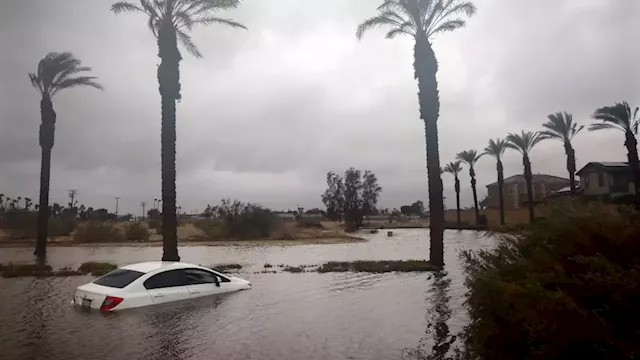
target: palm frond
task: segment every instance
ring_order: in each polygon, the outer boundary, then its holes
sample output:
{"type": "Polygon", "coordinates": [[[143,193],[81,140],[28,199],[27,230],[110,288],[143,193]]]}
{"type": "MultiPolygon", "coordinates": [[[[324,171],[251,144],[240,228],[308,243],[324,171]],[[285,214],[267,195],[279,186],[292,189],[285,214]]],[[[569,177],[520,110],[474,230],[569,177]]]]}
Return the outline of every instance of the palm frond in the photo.
{"type": "Polygon", "coordinates": [[[590,124],[589,131],[605,129],[611,129],[615,128],[627,132],[637,133],[638,128],[640,121],[637,117],[638,107],[632,112],[631,108],[627,102],[624,101],[620,103],[616,103],[612,106],[607,106],[597,109],[592,116],[593,119],[599,120],[603,123],[609,124],[614,126],[595,126],[598,124],[590,124]]]}
{"type": "Polygon", "coordinates": [[[507,142],[507,147],[518,151],[524,155],[529,153],[538,143],[546,139],[543,135],[542,137],[540,133],[541,132],[533,131],[526,132],[523,130],[520,134],[514,133],[509,133],[506,137],[507,142]]]}
{"type": "Polygon", "coordinates": [[[446,20],[454,16],[464,15],[467,17],[471,17],[475,14],[477,10],[474,4],[469,1],[448,0],[441,5],[441,7],[433,7],[433,16],[427,16],[425,19],[425,28],[428,38],[440,32],[454,30],[464,26],[466,22],[460,18],[456,18],[455,20],[446,20]]]}
{"type": "Polygon", "coordinates": [[[466,150],[461,152],[456,155],[456,159],[460,160],[466,163],[468,166],[473,167],[478,160],[483,156],[483,153],[479,153],[475,150],[466,150]]]}
{"type": "Polygon", "coordinates": [[[186,50],[197,58],[202,58],[202,54],[194,43],[189,35],[183,31],[178,30],[176,33],[177,37],[180,42],[185,48],[186,50]]]}
{"type": "Polygon", "coordinates": [[[621,130],[625,131],[620,126],[616,124],[606,123],[593,123],[589,125],[589,131],[593,131],[609,129],[614,129],[621,130]]]}
{"type": "Polygon", "coordinates": [[[450,173],[456,175],[458,175],[462,170],[461,161],[457,161],[448,163],[443,169],[444,172],[450,173]]]}
{"type": "Polygon", "coordinates": [[[504,139],[497,138],[495,139],[490,139],[488,144],[484,150],[484,154],[492,156],[499,160],[507,149],[507,141],[504,139]]]}
{"type": "Polygon", "coordinates": [[[60,82],[52,93],[52,96],[56,94],[61,90],[68,89],[74,87],[92,87],[101,90],[103,89],[102,85],[94,81],[96,77],[81,76],[81,77],[72,78],[68,78],[60,82]]]}
{"type": "Polygon", "coordinates": [[[133,12],[137,11],[149,14],[146,10],[132,3],[124,1],[113,3],[110,10],[116,14],[124,12],[133,12]]]}
{"type": "MultiPolygon", "coordinates": [[[[356,36],[360,41],[366,32],[372,29],[383,26],[394,26],[398,28],[402,27],[402,23],[389,16],[381,15],[376,16],[366,20],[359,25],[358,26],[356,32],[356,36]]],[[[396,17],[400,15],[395,14],[396,17]]]]}
{"type": "Polygon", "coordinates": [[[193,23],[196,24],[208,25],[216,23],[226,25],[235,28],[239,28],[246,29],[248,28],[244,25],[230,19],[214,17],[206,17],[204,18],[200,18],[195,20],[193,23]]]}

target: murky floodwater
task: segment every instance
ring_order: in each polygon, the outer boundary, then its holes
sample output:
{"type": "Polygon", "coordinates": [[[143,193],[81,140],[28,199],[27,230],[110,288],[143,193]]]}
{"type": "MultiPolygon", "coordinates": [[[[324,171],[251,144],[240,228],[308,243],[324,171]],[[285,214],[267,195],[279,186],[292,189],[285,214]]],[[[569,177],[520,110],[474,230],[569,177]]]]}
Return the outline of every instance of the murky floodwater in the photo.
{"type": "MultiPolygon", "coordinates": [[[[254,284],[251,290],[196,300],[130,310],[117,314],[84,313],[72,307],[69,302],[76,286],[91,281],[92,277],[0,279],[0,360],[24,359],[62,360],[67,359],[274,359],[282,360],[321,359],[400,359],[402,349],[415,346],[424,334],[430,309],[428,290],[432,281],[429,274],[366,274],[344,273],[327,274],[305,273],[253,274],[262,269],[265,263],[294,265],[315,264],[333,260],[367,260],[428,258],[428,229],[395,230],[393,238],[386,238],[386,232],[362,235],[370,241],[365,243],[279,247],[180,247],[182,261],[200,264],[239,263],[245,266],[238,276],[248,279],[254,284]]],[[[53,267],[76,266],[85,261],[109,261],[121,264],[160,259],[162,249],[157,247],[125,248],[54,247],[49,249],[48,261],[53,267]]],[[[458,261],[459,249],[474,249],[490,246],[491,240],[475,232],[447,231],[445,235],[445,255],[451,286],[452,329],[458,328],[463,315],[458,311],[464,292],[458,261]]],[[[0,248],[0,263],[30,261],[32,249],[0,248]]]]}

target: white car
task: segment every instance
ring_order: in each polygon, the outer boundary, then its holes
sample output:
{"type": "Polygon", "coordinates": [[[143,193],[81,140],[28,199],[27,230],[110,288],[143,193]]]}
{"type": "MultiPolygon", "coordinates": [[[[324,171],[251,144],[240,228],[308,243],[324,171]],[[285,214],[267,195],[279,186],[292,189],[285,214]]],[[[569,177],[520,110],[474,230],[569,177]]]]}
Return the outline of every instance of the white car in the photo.
{"type": "Polygon", "coordinates": [[[247,289],[251,288],[251,284],[245,280],[223,274],[201,266],[177,262],[161,262],[157,261],[133,264],[119,268],[91,282],[78,287],[75,292],[73,299],[74,304],[87,309],[96,309],[107,312],[170,302],[247,289]]]}

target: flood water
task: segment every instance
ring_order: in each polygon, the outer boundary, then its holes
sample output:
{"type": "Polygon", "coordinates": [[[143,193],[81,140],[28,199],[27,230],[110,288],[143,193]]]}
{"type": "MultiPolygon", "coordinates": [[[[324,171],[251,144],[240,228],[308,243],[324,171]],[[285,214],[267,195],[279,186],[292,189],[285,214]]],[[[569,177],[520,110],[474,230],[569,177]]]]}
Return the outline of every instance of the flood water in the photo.
{"type": "MultiPolygon", "coordinates": [[[[392,260],[429,258],[428,229],[394,230],[394,237],[386,238],[386,232],[362,235],[369,242],[348,244],[291,246],[180,247],[182,261],[204,265],[239,263],[244,267],[237,276],[250,280],[253,285],[251,290],[218,296],[125,311],[108,315],[80,312],[69,303],[76,287],[94,279],[90,276],[38,279],[32,278],[0,279],[0,360],[25,359],[61,360],[72,359],[276,359],[280,360],[325,359],[400,359],[403,349],[416,347],[427,326],[430,310],[429,291],[432,281],[430,274],[302,273],[255,274],[265,263],[293,265],[319,264],[334,260],[392,260]]],[[[48,261],[53,267],[74,266],[86,261],[109,261],[122,265],[136,262],[161,259],[161,247],[51,247],[48,254],[48,261]]],[[[459,310],[465,293],[458,259],[459,250],[485,248],[492,242],[481,233],[466,231],[446,231],[445,236],[445,254],[453,315],[449,325],[454,329],[459,329],[465,315],[459,310]]],[[[0,248],[0,263],[30,261],[32,249],[0,248]]]]}

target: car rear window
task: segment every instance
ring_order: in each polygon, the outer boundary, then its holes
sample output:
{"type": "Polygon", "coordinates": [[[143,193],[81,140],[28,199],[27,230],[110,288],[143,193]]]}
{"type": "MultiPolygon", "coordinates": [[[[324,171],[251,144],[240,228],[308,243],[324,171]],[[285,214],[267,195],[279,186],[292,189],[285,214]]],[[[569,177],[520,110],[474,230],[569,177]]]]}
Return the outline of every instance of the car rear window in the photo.
{"type": "Polygon", "coordinates": [[[122,289],[141,276],[145,274],[144,273],[136,271],[124,269],[117,269],[95,280],[93,283],[100,285],[105,286],[122,289]]]}

